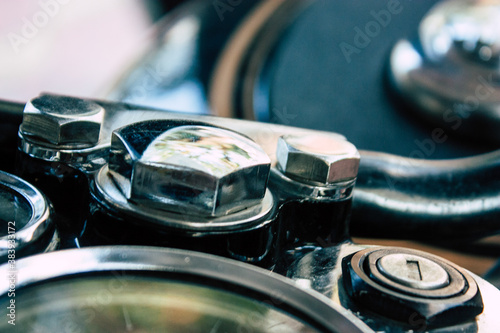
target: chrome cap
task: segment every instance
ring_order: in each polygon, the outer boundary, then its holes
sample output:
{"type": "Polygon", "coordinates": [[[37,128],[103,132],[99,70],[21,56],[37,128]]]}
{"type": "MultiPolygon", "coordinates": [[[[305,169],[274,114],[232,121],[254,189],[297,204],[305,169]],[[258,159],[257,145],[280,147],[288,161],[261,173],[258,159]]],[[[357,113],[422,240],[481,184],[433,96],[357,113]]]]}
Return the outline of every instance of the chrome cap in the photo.
{"type": "Polygon", "coordinates": [[[221,216],[248,208],[260,202],[265,194],[270,165],[270,159],[260,147],[248,138],[229,130],[203,125],[189,125],[173,126],[171,121],[149,121],[128,126],[113,132],[109,164],[110,173],[126,198],[143,205],[182,213],[209,216],[221,216]]]}
{"type": "Polygon", "coordinates": [[[500,88],[499,84],[500,52],[500,1],[488,0],[480,1],[455,0],[440,2],[429,11],[420,24],[418,39],[403,39],[397,42],[390,55],[390,80],[395,89],[412,107],[406,109],[437,125],[436,135],[432,134],[432,139],[437,142],[445,137],[443,130],[447,133],[456,133],[466,137],[472,137],[481,140],[500,142],[500,88]]]}
{"type": "Polygon", "coordinates": [[[23,119],[21,130],[23,134],[35,137],[56,145],[66,145],[91,146],[97,143],[99,139],[99,135],[104,114],[104,109],[96,103],[82,99],[62,96],[48,95],[44,95],[31,100],[27,103],[24,110],[23,119]]]}
{"type": "Polygon", "coordinates": [[[443,2],[435,6],[425,17],[419,26],[420,39],[425,52],[430,58],[435,60],[446,55],[452,62],[454,54],[448,53],[453,50],[467,61],[474,61],[478,63],[498,65],[500,58],[500,1],[496,0],[468,1],[460,1],[455,0],[443,2]]]}
{"type": "Polygon", "coordinates": [[[377,262],[377,269],[385,276],[391,280],[404,286],[420,289],[429,290],[442,288],[450,284],[450,277],[444,268],[434,261],[425,258],[417,255],[401,253],[393,253],[380,258],[377,262]]]}
{"type": "Polygon", "coordinates": [[[308,183],[312,182],[326,185],[354,179],[357,175],[359,167],[360,155],[355,146],[349,142],[340,138],[321,134],[313,134],[309,135],[299,136],[286,135],[279,138],[277,149],[277,155],[278,167],[283,173],[291,178],[308,183]]]}

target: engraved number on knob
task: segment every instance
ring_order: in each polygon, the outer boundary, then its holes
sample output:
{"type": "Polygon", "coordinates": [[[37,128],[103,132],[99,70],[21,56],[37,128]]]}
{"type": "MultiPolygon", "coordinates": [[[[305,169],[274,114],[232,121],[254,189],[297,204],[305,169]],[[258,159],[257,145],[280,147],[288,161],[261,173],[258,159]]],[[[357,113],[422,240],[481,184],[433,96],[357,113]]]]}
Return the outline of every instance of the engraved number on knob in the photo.
{"type": "Polygon", "coordinates": [[[415,260],[407,260],[406,263],[407,263],[408,271],[408,278],[415,280],[421,281],[423,280],[422,275],[422,273],[420,267],[419,262],[415,260]]]}

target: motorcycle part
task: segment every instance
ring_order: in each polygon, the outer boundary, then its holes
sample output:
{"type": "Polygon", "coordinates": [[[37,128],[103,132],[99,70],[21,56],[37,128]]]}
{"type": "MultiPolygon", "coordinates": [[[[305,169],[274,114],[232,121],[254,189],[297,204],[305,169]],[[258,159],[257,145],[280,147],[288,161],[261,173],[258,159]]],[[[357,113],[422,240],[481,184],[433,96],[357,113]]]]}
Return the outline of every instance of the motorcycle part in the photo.
{"type": "Polygon", "coordinates": [[[448,274],[444,268],[435,262],[427,259],[423,257],[410,254],[395,253],[386,255],[377,261],[377,270],[390,280],[404,286],[416,289],[438,289],[448,285],[449,281],[448,274]]]}
{"type": "MultiPolygon", "coordinates": [[[[272,273],[233,261],[199,253],[167,249],[132,247],[99,247],[90,249],[68,250],[19,260],[17,264],[18,271],[14,309],[19,309],[15,316],[16,327],[24,331],[40,328],[59,330],[63,328],[76,327],[94,332],[121,329],[155,329],[177,332],[206,332],[217,329],[234,332],[248,330],[255,332],[373,332],[349,312],[318,295],[296,288],[294,284],[272,273]]],[[[0,302],[8,318],[11,298],[6,278],[8,271],[5,265],[0,270],[0,302]]],[[[0,324],[4,329],[10,325],[5,319],[0,324]]]]}
{"type": "Polygon", "coordinates": [[[93,181],[91,211],[85,231],[81,238],[81,245],[110,244],[152,245],[183,248],[218,254],[269,267],[273,265],[275,259],[277,226],[274,198],[266,186],[271,161],[263,150],[251,140],[237,133],[198,122],[167,120],[155,120],[136,123],[113,131],[109,164],[99,171],[93,181]]]}
{"type": "Polygon", "coordinates": [[[98,142],[101,125],[103,121],[104,109],[96,103],[82,99],[70,97],[62,97],[55,99],[50,96],[44,95],[27,102],[23,114],[23,119],[21,131],[27,135],[34,136],[46,141],[52,144],[57,145],[80,148],[93,145],[98,142]]]}
{"type": "Polygon", "coordinates": [[[477,139],[498,144],[500,140],[499,132],[500,120],[498,113],[500,106],[500,77],[498,73],[500,54],[500,36],[499,31],[500,1],[462,1],[445,1],[434,6],[421,22],[419,28],[419,38],[415,40],[403,39],[397,43],[392,51],[390,62],[390,74],[392,83],[397,92],[407,101],[414,106],[417,114],[443,128],[477,139]]]}
{"type": "MultiPolygon", "coordinates": [[[[397,40],[413,34],[422,17],[438,1],[430,0],[407,3],[375,1],[364,2],[286,1],[261,1],[243,2],[223,8],[222,13],[215,10],[213,4],[200,1],[188,2],[175,13],[166,17],[158,32],[157,43],[138,64],[121,79],[111,95],[111,99],[187,112],[210,113],[344,133],[349,133],[349,139],[360,149],[386,152],[407,156],[430,136],[429,128],[406,114],[407,105],[400,102],[388,89],[385,67],[389,51],[397,40]],[[367,33],[366,28],[376,30],[367,33]]],[[[451,133],[445,143],[437,144],[429,159],[464,157],[494,150],[494,146],[484,142],[480,144],[458,138],[451,133]]]]}
{"type": "MultiPolygon", "coordinates": [[[[100,131],[99,140],[90,147],[71,147],[49,143],[42,137],[25,132],[22,125],[18,134],[20,141],[19,147],[20,151],[32,157],[51,162],[62,162],[72,167],[88,172],[100,169],[107,161],[113,131],[120,128],[140,121],[155,120],[178,120],[195,122],[228,129],[237,129],[238,133],[245,135],[255,141],[267,154],[271,159],[271,165],[274,166],[278,138],[283,135],[290,135],[301,136],[311,134],[321,134],[333,138],[346,139],[341,134],[324,132],[273,124],[266,124],[249,121],[216,117],[185,114],[162,110],[157,110],[139,106],[106,101],[88,100],[104,108],[103,122],[100,131]]],[[[57,105],[67,97],[63,96],[44,94],[39,97],[44,97],[45,102],[57,105]]]]}
{"type": "Polygon", "coordinates": [[[234,132],[210,126],[192,125],[177,126],[167,122],[150,121],[146,123],[140,123],[125,127],[113,132],[109,164],[109,172],[128,200],[141,203],[147,206],[156,206],[162,209],[193,214],[197,213],[203,216],[223,216],[258,204],[264,198],[270,166],[270,159],[262,149],[251,140],[234,132]]]}
{"type": "Polygon", "coordinates": [[[349,237],[348,228],[353,187],[355,183],[359,165],[359,153],[354,145],[347,141],[323,136],[319,134],[304,136],[285,135],[279,138],[277,149],[277,168],[271,172],[271,188],[277,188],[274,192],[286,197],[286,202],[281,208],[280,216],[283,232],[281,237],[283,243],[282,247],[289,251],[282,259],[281,266],[285,267],[297,257],[316,248],[336,245],[341,242],[346,241],[349,237]]]}
{"type": "Polygon", "coordinates": [[[476,282],[467,272],[452,264],[435,256],[420,251],[397,248],[372,248],[357,252],[343,259],[342,268],[344,285],[349,296],[361,307],[365,307],[384,316],[406,323],[414,316],[425,320],[426,325],[436,327],[456,325],[473,319],[483,311],[483,304],[480,292],[476,282]]]}
{"type": "MultiPolygon", "coordinates": [[[[354,235],[359,236],[410,238],[423,240],[462,239],[478,238],[499,231],[499,183],[495,179],[498,172],[498,152],[450,161],[434,161],[400,157],[388,154],[360,151],[362,156],[354,201],[352,229],[354,235]],[[402,225],[401,220],[408,221],[402,225]]],[[[158,119],[196,122],[224,128],[231,128],[253,139],[270,157],[272,166],[277,165],[276,152],[278,139],[284,135],[298,137],[326,135],[328,140],[345,139],[341,135],[280,125],[259,123],[233,119],[188,115],[158,110],[153,110],[131,105],[99,101],[93,101],[104,108],[105,113],[99,141],[93,147],[73,148],[51,144],[34,136],[19,131],[21,155],[30,160],[25,165],[32,163],[32,159],[47,161],[49,166],[54,166],[64,174],[70,174],[69,170],[75,169],[85,173],[96,171],[107,163],[113,130],[140,121],[158,119]]],[[[287,197],[304,198],[332,197],[336,200],[350,196],[354,182],[327,187],[301,183],[272,168],[271,173],[272,182],[285,192],[287,197]]],[[[46,95],[53,99],[56,106],[62,96],[46,95]]],[[[54,186],[40,189],[48,193],[54,190],[54,186]]],[[[59,176],[61,172],[47,172],[59,176]]]]}
{"type": "Polygon", "coordinates": [[[353,211],[351,229],[353,235],[375,237],[414,239],[429,241],[437,241],[442,245],[462,242],[466,242],[497,233],[500,229],[500,181],[497,177],[500,173],[500,151],[462,159],[436,161],[412,159],[380,153],[362,151],[360,169],[353,200],[353,211]]]}
{"type": "MultiPolygon", "coordinates": [[[[300,234],[288,234],[295,244],[307,243],[346,237],[345,227],[350,207],[350,200],[355,178],[321,186],[302,183],[287,177],[275,169],[277,142],[281,136],[286,135],[305,138],[316,135],[328,140],[340,140],[340,145],[345,144],[345,138],[337,134],[231,119],[185,115],[110,102],[92,101],[105,108],[98,142],[91,147],[71,147],[49,143],[41,137],[20,130],[21,167],[36,159],[57,167],[61,165],[68,169],[59,180],[59,188],[67,183],[65,175],[72,176],[72,170],[88,175],[91,180],[90,188],[92,193],[90,215],[80,240],[81,245],[124,244],[170,246],[205,251],[269,267],[274,264],[276,252],[282,232],[279,226],[281,217],[291,213],[297,217],[307,215],[311,204],[315,207],[315,217],[307,219],[310,226],[308,236],[303,238],[300,234]],[[180,126],[196,127],[213,136],[209,140],[219,155],[234,154],[235,142],[240,140],[246,148],[237,150],[252,157],[253,161],[240,170],[234,167],[230,174],[230,187],[232,200],[228,200],[217,182],[209,186],[202,196],[197,186],[206,186],[186,176],[200,174],[199,162],[195,155],[210,146],[201,143],[193,144],[169,137],[168,144],[157,142],[163,148],[174,143],[184,145],[199,145],[190,162],[191,167],[185,168],[186,155],[170,157],[185,159],[181,168],[172,160],[162,166],[147,159],[158,159],[156,148],[150,148],[153,153],[144,155],[153,141],[169,130],[180,131],[180,126]],[[158,175],[169,183],[179,182],[175,191],[168,194],[158,180],[151,181],[153,175],[158,175]],[[233,128],[253,139],[260,148],[238,134],[233,134],[229,142],[224,128],[233,128]],[[270,163],[276,183],[267,190],[265,184],[270,163]],[[137,169],[147,171],[134,184],[137,169]],[[216,191],[220,195],[224,202],[214,200],[216,191]],[[178,174],[171,178],[171,170],[178,174]],[[321,230],[319,236],[313,230],[321,230]],[[281,214],[280,206],[286,207],[281,214]],[[139,189],[142,194],[133,194],[139,189]],[[153,188],[154,196],[149,193],[153,188]]],[[[44,100],[51,100],[58,105],[62,96],[44,95],[44,100]]],[[[225,179],[210,170],[206,179],[225,179]]],[[[287,228],[291,226],[297,218],[286,219],[287,228]]],[[[74,188],[79,193],[89,193],[85,188],[74,188]]],[[[23,177],[34,177],[33,169],[23,177]]],[[[188,132],[174,134],[186,136],[188,132]]]]}
{"type": "MultiPolygon", "coordinates": [[[[388,247],[376,247],[345,242],[333,247],[316,250],[305,255],[289,265],[285,275],[292,279],[303,288],[315,290],[351,311],[368,325],[376,332],[399,333],[423,332],[436,333],[467,332],[495,332],[500,325],[500,319],[497,314],[500,303],[500,291],[483,279],[448,262],[427,253],[408,249],[388,247]],[[378,261],[373,261],[371,267],[365,255],[365,266],[359,266],[363,276],[372,284],[389,291],[393,294],[402,294],[403,290],[415,293],[432,293],[444,295],[444,291],[461,288],[450,287],[452,278],[447,275],[450,283],[444,281],[441,269],[446,270],[442,267],[454,267],[453,276],[467,276],[473,279],[477,285],[482,298],[483,312],[474,318],[469,311],[480,311],[479,307],[466,309],[453,319],[463,322],[456,324],[450,323],[439,326],[437,321],[429,323],[415,311],[411,312],[405,321],[398,321],[388,318],[407,309],[403,300],[397,304],[397,309],[389,314],[385,313],[389,308],[391,300],[384,296],[375,296],[380,294],[369,294],[363,286],[364,281],[356,274],[351,275],[350,267],[346,267],[356,253],[377,254],[384,259],[387,255],[389,260],[395,256],[402,256],[410,259],[410,264],[391,266],[386,272],[390,275],[402,277],[400,271],[406,271],[412,277],[418,276],[418,267],[425,283],[418,279],[409,279],[421,289],[412,288],[386,277],[378,267],[378,261]],[[378,305],[374,308],[368,308],[348,295],[346,284],[355,279],[355,286],[360,288],[362,296],[370,299],[378,305]],[[427,268],[421,265],[424,260],[429,260],[433,263],[427,268]],[[380,279],[368,273],[363,273],[374,270],[380,279]],[[436,289],[428,289],[432,280],[433,287],[442,286],[436,289]],[[385,281],[389,284],[383,284],[379,281],[385,281]],[[414,258],[419,264],[417,268],[414,258]],[[441,265],[443,262],[450,266],[441,265]],[[437,268],[432,264],[439,264],[437,268]]],[[[434,302],[439,308],[440,301],[438,297],[423,302],[434,302]]],[[[443,311],[452,302],[446,301],[441,303],[443,311]]],[[[455,295],[456,299],[465,297],[467,293],[455,295]]],[[[475,306],[481,305],[477,302],[475,306]]]]}
{"type": "Polygon", "coordinates": [[[278,141],[277,154],[278,167],[287,176],[306,183],[310,182],[325,185],[355,179],[357,175],[359,166],[359,153],[354,145],[345,140],[337,140],[332,138],[319,135],[312,135],[305,137],[282,136],[278,141]]]}
{"type": "Polygon", "coordinates": [[[58,234],[55,228],[54,214],[49,203],[43,194],[37,189],[25,181],[17,177],[4,172],[0,171],[0,219],[3,229],[0,233],[0,262],[15,262],[15,259],[23,256],[57,249],[59,241],[58,234]]]}

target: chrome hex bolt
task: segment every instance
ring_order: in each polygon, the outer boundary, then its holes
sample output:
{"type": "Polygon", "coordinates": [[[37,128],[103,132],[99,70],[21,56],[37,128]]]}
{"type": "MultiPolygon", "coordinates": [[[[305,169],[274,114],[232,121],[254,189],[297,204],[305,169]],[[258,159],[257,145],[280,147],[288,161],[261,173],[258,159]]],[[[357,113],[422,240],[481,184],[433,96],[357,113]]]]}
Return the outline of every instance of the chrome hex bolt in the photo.
{"type": "Polygon", "coordinates": [[[278,139],[277,154],[278,167],[283,173],[291,178],[307,183],[318,183],[322,185],[327,185],[349,180],[356,178],[359,167],[360,155],[355,146],[348,141],[326,135],[318,134],[303,136],[283,136],[278,139]]]}
{"type": "Polygon", "coordinates": [[[63,96],[49,95],[43,95],[28,102],[25,106],[21,128],[22,133],[48,142],[57,145],[84,146],[90,146],[94,145],[98,142],[102,122],[104,114],[104,109],[96,103],[82,99],[63,96]]]}
{"type": "Polygon", "coordinates": [[[265,194],[270,165],[270,160],[266,153],[255,143],[249,139],[232,131],[204,125],[186,125],[180,126],[172,125],[173,121],[147,121],[122,128],[113,132],[109,166],[110,173],[126,198],[142,205],[188,214],[207,216],[223,216],[252,206],[260,202],[265,194]]]}

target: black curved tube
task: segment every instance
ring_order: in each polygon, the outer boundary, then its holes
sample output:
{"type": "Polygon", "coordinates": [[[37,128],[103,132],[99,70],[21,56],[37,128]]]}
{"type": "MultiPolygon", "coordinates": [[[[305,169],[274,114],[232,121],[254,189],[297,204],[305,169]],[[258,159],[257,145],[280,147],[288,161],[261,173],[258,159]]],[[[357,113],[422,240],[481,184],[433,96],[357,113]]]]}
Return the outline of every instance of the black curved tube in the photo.
{"type": "Polygon", "coordinates": [[[500,232],[500,149],[491,153],[466,158],[447,160],[422,160],[406,158],[388,154],[365,151],[361,152],[361,163],[356,187],[354,193],[351,233],[356,236],[411,239],[444,243],[460,240],[474,239],[500,232]]]}

